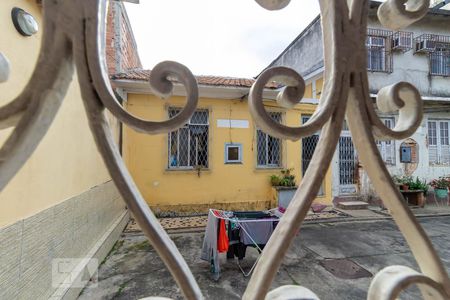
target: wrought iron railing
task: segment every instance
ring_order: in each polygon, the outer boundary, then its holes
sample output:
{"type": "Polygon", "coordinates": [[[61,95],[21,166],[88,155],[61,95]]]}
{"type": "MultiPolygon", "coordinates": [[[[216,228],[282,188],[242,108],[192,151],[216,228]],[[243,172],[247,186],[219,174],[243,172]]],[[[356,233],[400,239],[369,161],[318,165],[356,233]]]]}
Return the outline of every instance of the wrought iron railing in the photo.
{"type": "Polygon", "coordinates": [[[393,31],[384,29],[374,28],[367,28],[367,36],[385,37],[390,37],[393,35],[393,31]]]}
{"type": "Polygon", "coordinates": [[[412,49],[413,36],[413,32],[399,31],[395,31],[392,36],[391,47],[392,50],[397,51],[406,52],[412,49]]]}
{"type": "Polygon", "coordinates": [[[441,50],[442,48],[446,48],[450,49],[450,36],[433,34],[423,34],[414,38],[414,45],[415,53],[427,53],[441,50]]]}
{"type": "MultiPolygon", "coordinates": [[[[383,200],[408,243],[420,269],[420,273],[406,266],[390,266],[377,273],[369,287],[368,300],[394,299],[411,284],[418,284],[424,299],[450,299],[450,279],[429,238],[406,205],[401,195],[392,181],[379,153],[375,139],[403,139],[414,133],[422,121],[422,100],[416,88],[407,82],[399,82],[381,89],[377,98],[378,109],[384,113],[399,110],[399,120],[393,129],[387,128],[377,115],[369,94],[367,74],[366,25],[369,0],[319,0],[322,18],[324,43],[325,82],[318,109],[308,121],[300,127],[289,127],[272,120],[264,108],[262,94],[265,84],[275,76],[285,84],[278,97],[278,104],[291,109],[303,96],[305,85],[303,78],[292,69],[281,67],[267,68],[254,83],[249,96],[249,109],[257,126],[270,135],[279,138],[295,140],[321,132],[316,149],[298,189],[262,254],[243,296],[244,299],[318,299],[313,292],[302,286],[283,286],[270,291],[271,284],[289,247],[299,230],[327,172],[338,142],[343,122],[346,117],[359,158],[379,195],[383,200]]],[[[142,120],[125,111],[115,97],[106,70],[104,44],[107,0],[74,1],[70,0],[43,0],[44,32],[40,56],[30,81],[20,95],[10,103],[0,108],[0,128],[14,127],[13,132],[0,150],[0,189],[4,188],[34,151],[49,128],[63,100],[73,74],[75,65],[90,126],[99,150],[112,177],[128,207],[175,279],[185,297],[189,299],[202,299],[203,295],[192,273],[175,245],[163,229],[136,187],[121,157],[104,114],[105,108],[122,122],[137,131],[151,134],[170,133],[187,123],[196,110],[198,99],[197,81],[187,67],[175,62],[167,61],[154,66],[149,83],[157,95],[168,97],[172,90],[172,84],[166,77],[173,75],[185,86],[187,98],[186,105],[174,118],[160,122],[142,120]]],[[[428,12],[429,0],[388,0],[379,6],[378,17],[383,25],[391,30],[399,30],[422,18],[428,12]]],[[[255,0],[268,10],[280,9],[289,4],[289,0],[255,0]]],[[[7,75],[7,64],[0,54],[0,81],[7,75]]]]}

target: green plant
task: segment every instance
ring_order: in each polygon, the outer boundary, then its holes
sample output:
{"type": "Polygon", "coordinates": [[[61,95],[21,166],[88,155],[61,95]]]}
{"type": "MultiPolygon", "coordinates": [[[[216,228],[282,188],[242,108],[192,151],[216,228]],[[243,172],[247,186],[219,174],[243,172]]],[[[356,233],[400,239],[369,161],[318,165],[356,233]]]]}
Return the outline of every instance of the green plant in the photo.
{"type": "Polygon", "coordinates": [[[270,177],[271,185],[273,186],[277,186],[292,187],[296,185],[295,180],[295,176],[290,173],[294,170],[291,168],[289,169],[283,169],[280,171],[282,175],[271,175],[270,177]]]}
{"type": "Polygon", "coordinates": [[[281,179],[280,176],[276,175],[271,175],[270,177],[271,185],[274,186],[279,186],[280,184],[281,179]]]}
{"type": "Polygon", "coordinates": [[[408,184],[410,190],[423,190],[425,195],[427,194],[428,189],[428,185],[425,180],[420,180],[417,176],[415,180],[411,180],[408,184]]]}

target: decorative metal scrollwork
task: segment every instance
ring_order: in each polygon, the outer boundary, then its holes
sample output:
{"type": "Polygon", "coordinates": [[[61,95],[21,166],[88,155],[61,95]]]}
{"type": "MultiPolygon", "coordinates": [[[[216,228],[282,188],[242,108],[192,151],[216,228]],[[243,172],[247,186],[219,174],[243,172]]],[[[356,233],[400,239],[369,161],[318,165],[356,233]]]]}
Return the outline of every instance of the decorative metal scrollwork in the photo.
{"type": "MultiPolygon", "coordinates": [[[[303,97],[305,84],[300,75],[287,68],[271,68],[262,73],[252,88],[249,98],[249,109],[256,123],[265,131],[277,137],[295,140],[312,134],[321,128],[320,139],[310,165],[292,201],[264,250],[244,295],[243,299],[262,299],[319,298],[311,291],[301,286],[284,286],[269,292],[270,286],[286,252],[301,225],[326,173],[336,147],[344,119],[346,118],[362,162],[379,194],[384,200],[410,247],[422,273],[400,266],[391,266],[379,272],[374,278],[369,290],[369,299],[394,299],[408,284],[418,284],[425,299],[450,299],[450,282],[444,266],[423,229],[402,200],[388,173],[377,149],[374,138],[404,138],[412,134],[420,124],[422,116],[422,103],[418,91],[409,83],[401,82],[380,90],[377,99],[378,108],[382,111],[399,110],[400,120],[393,130],[386,128],[378,118],[369,97],[365,46],[368,0],[319,0],[321,12],[324,42],[325,84],[319,104],[312,118],[301,127],[293,128],[271,122],[262,103],[262,90],[268,80],[275,78],[286,84],[278,98],[279,104],[289,109],[303,97]]],[[[153,68],[150,83],[157,95],[169,96],[173,86],[167,77],[175,76],[187,89],[187,104],[180,114],[168,121],[154,122],[140,119],[131,115],[120,106],[112,91],[105,66],[104,45],[107,0],[78,1],[68,0],[44,0],[44,34],[39,59],[30,81],[20,95],[10,103],[0,108],[0,128],[14,127],[14,131],[0,150],[0,191],[4,187],[31,155],[49,128],[63,100],[76,65],[83,99],[91,130],[108,169],[123,198],[142,229],[170,271],[187,299],[202,299],[203,295],[194,277],[178,250],[151,211],[135,185],[120,155],[103,112],[106,108],[121,121],[138,131],[152,134],[169,132],[180,127],[192,116],[198,102],[198,88],[194,77],[186,66],[173,62],[164,62],[153,68]]],[[[415,22],[425,14],[429,5],[429,0],[388,0],[381,5],[378,11],[379,20],[389,28],[397,29],[415,22]]],[[[255,0],[263,7],[271,10],[284,8],[290,0],[255,0]]],[[[6,60],[0,55],[0,81],[5,81],[8,73],[6,60]]]]}
{"type": "Polygon", "coordinates": [[[9,62],[7,58],[1,52],[0,54],[0,83],[2,82],[6,82],[8,79],[10,71],[9,68],[9,62]]]}

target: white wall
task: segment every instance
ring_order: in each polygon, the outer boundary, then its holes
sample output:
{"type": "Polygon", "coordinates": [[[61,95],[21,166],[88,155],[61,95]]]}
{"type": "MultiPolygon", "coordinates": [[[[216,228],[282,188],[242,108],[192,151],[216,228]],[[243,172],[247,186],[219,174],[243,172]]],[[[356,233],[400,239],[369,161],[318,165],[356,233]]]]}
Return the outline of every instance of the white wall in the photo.
{"type": "MultiPolygon", "coordinates": [[[[411,83],[418,89],[422,96],[431,97],[445,97],[450,98],[450,77],[432,76],[429,75],[429,59],[427,54],[414,54],[414,48],[404,53],[396,51],[393,55],[393,73],[378,73],[368,71],[368,75],[370,92],[375,94],[382,88],[400,81],[406,81],[411,83]]],[[[418,143],[418,151],[419,159],[417,168],[412,175],[428,181],[437,177],[450,174],[450,166],[430,166],[429,163],[427,141],[427,122],[428,118],[439,118],[450,119],[450,112],[445,110],[446,105],[450,111],[450,102],[441,102],[440,106],[445,108],[441,113],[425,113],[423,121],[421,125],[416,132],[410,137],[418,143]]],[[[429,33],[450,36],[450,17],[434,16],[429,15],[424,19],[403,30],[413,32],[413,38],[425,33],[429,33]]],[[[332,196],[339,196],[339,165],[338,148],[332,160],[332,174],[333,178],[332,191],[332,196]]],[[[388,167],[390,174],[403,175],[405,164],[400,163],[400,146],[403,140],[395,141],[395,146],[396,164],[388,167]]],[[[373,193],[369,178],[363,169],[360,173],[360,192],[363,197],[373,193]]],[[[384,29],[379,22],[376,16],[371,16],[368,21],[368,28],[375,28],[384,29]]],[[[424,102],[426,108],[430,106],[432,102],[424,102]]],[[[396,123],[399,115],[395,115],[396,123]]],[[[388,115],[385,117],[393,117],[388,115]]]]}
{"type": "MultiPolygon", "coordinates": [[[[450,165],[430,165],[429,160],[429,155],[427,141],[427,131],[428,133],[427,123],[428,119],[445,119],[450,120],[450,113],[446,112],[442,112],[440,113],[425,113],[423,120],[419,128],[411,137],[411,138],[417,142],[418,150],[418,165],[416,170],[411,174],[414,178],[417,177],[422,180],[429,182],[433,179],[450,174],[450,165]]],[[[395,157],[396,161],[395,165],[388,165],[387,168],[391,175],[404,175],[405,164],[400,162],[400,146],[404,140],[395,141],[395,157]]],[[[364,198],[376,194],[365,171],[360,173],[361,196],[364,198]]],[[[395,121],[398,122],[398,115],[395,115],[395,121]]]]}
{"type": "MultiPolygon", "coordinates": [[[[400,52],[394,52],[393,57],[393,72],[389,74],[387,73],[368,72],[369,82],[369,88],[371,92],[375,93],[383,87],[401,81],[406,81],[414,85],[419,91],[422,96],[427,96],[450,97],[450,77],[432,76],[429,75],[429,58],[427,54],[423,53],[414,53],[414,48],[404,53],[400,52]]],[[[427,16],[426,18],[406,28],[403,31],[413,32],[413,38],[426,33],[450,36],[450,17],[436,16],[427,16]]],[[[368,28],[377,28],[384,29],[375,17],[371,17],[368,22],[368,28]]]]}

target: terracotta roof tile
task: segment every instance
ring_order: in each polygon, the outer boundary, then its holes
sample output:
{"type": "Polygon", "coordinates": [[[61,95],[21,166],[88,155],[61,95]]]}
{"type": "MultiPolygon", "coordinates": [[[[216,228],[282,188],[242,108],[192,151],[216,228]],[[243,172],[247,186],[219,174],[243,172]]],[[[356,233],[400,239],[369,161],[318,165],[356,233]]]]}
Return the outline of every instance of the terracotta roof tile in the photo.
{"type": "MultiPolygon", "coordinates": [[[[219,76],[211,76],[201,75],[196,77],[197,81],[199,85],[219,86],[232,87],[239,87],[250,88],[255,81],[254,79],[244,78],[225,77],[219,76]]],[[[111,76],[111,79],[116,80],[148,81],[152,70],[134,69],[124,72],[115,74],[111,76]]],[[[281,87],[282,85],[278,83],[274,82],[269,82],[265,87],[271,89],[276,89],[281,87]]],[[[168,78],[172,81],[177,82],[176,78],[168,78]]]]}

